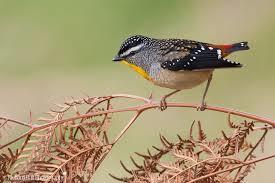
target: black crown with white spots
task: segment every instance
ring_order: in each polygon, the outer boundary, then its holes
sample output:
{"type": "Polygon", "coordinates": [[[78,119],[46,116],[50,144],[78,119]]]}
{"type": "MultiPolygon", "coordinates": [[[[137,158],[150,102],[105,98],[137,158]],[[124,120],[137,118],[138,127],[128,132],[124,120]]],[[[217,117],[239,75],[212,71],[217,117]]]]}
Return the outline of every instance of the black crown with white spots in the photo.
{"type": "Polygon", "coordinates": [[[150,38],[140,35],[134,35],[136,36],[132,36],[126,39],[122,44],[118,54],[122,54],[128,50],[134,47],[143,43],[144,43],[150,39],[150,38]]]}

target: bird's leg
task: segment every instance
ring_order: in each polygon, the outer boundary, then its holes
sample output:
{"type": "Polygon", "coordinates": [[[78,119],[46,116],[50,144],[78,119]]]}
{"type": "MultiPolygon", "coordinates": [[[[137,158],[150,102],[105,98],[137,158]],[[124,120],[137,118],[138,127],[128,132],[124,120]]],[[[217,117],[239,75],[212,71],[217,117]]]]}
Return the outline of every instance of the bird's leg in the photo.
{"type": "Polygon", "coordinates": [[[162,97],[160,103],[160,107],[161,111],[165,110],[167,107],[166,99],[172,95],[180,91],[181,90],[176,90],[172,92],[167,94],[162,97]]]}
{"type": "Polygon", "coordinates": [[[203,96],[202,100],[201,105],[198,109],[198,110],[203,111],[205,110],[206,106],[205,97],[206,99],[207,92],[209,88],[210,84],[212,80],[212,75],[213,75],[212,73],[208,79],[205,90],[203,96]]]}
{"type": "Polygon", "coordinates": [[[154,99],[153,98],[153,93],[152,90],[148,98],[150,100],[154,99]]]}

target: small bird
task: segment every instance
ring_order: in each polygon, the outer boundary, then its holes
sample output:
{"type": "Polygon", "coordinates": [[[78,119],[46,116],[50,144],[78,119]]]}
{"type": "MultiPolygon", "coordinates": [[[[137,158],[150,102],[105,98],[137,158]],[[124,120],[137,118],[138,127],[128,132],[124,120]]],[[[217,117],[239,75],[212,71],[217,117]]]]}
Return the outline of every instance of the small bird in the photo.
{"type": "Polygon", "coordinates": [[[207,81],[206,87],[202,99],[200,110],[204,110],[206,105],[205,98],[212,79],[213,72],[215,69],[226,68],[238,68],[243,66],[240,63],[224,58],[233,52],[249,49],[247,42],[243,42],[232,44],[225,44],[219,45],[183,39],[156,39],[140,35],[136,35],[128,38],[123,42],[117,54],[112,61],[121,62],[129,66],[141,75],[146,79],[159,86],[176,90],[163,96],[160,103],[161,110],[167,109],[166,98],[184,89],[190,89],[207,81]]]}

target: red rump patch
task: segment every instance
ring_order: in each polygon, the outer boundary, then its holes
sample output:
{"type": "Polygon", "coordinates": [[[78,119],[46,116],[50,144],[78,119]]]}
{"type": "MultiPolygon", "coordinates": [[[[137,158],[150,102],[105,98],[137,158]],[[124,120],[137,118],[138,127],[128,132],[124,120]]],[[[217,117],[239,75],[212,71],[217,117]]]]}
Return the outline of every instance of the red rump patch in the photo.
{"type": "Polygon", "coordinates": [[[210,44],[212,45],[208,45],[214,48],[217,48],[222,50],[222,55],[225,56],[229,54],[231,52],[229,50],[234,46],[232,44],[218,45],[214,45],[210,44]]]}
{"type": "Polygon", "coordinates": [[[229,45],[218,45],[225,49],[229,49],[233,47],[233,45],[231,44],[227,44],[229,45]]]}
{"type": "Polygon", "coordinates": [[[224,45],[210,45],[214,48],[218,48],[224,51],[226,51],[226,50],[231,48],[234,46],[231,44],[228,44],[224,45]]]}

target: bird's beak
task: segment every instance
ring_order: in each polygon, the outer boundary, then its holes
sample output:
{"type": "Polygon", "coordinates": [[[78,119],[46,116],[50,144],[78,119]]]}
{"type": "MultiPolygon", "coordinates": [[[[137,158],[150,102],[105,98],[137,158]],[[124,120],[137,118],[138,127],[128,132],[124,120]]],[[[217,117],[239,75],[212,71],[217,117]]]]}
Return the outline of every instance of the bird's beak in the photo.
{"type": "Polygon", "coordinates": [[[116,62],[124,60],[124,58],[123,58],[118,55],[116,55],[112,60],[116,62]]]}

